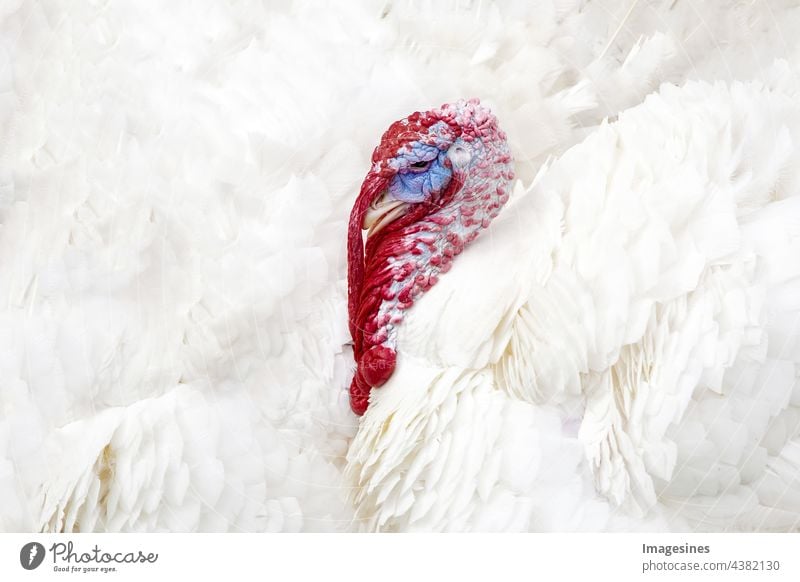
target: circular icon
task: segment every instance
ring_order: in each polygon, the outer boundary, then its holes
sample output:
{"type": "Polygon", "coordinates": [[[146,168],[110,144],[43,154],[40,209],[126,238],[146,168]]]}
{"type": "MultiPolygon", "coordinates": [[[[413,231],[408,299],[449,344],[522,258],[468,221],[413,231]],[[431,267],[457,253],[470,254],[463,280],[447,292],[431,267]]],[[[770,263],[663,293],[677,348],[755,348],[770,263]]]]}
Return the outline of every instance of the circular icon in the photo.
{"type": "Polygon", "coordinates": [[[43,545],[37,542],[29,542],[23,546],[20,552],[20,562],[23,568],[27,570],[32,570],[40,566],[44,559],[45,555],[45,549],[43,545]]]}

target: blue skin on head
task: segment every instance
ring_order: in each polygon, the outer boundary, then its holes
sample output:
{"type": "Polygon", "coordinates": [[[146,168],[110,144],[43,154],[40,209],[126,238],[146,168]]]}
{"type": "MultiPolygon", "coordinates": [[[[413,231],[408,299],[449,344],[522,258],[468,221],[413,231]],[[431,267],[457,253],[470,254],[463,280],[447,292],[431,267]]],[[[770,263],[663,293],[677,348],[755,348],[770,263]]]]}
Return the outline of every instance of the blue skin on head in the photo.
{"type": "Polygon", "coordinates": [[[392,198],[410,203],[416,203],[431,199],[431,197],[440,192],[446,187],[452,176],[451,168],[445,166],[447,151],[442,151],[438,147],[417,142],[413,142],[407,146],[408,150],[403,152],[393,160],[397,166],[398,172],[392,179],[389,185],[388,190],[392,198]]]}

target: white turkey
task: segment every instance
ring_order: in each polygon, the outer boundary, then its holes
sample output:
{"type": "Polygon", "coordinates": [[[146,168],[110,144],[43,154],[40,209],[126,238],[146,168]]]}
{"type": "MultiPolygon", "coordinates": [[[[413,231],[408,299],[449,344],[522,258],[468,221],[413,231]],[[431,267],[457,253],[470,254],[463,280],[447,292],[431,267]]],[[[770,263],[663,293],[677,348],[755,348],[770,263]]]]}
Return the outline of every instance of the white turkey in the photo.
{"type": "Polygon", "coordinates": [[[476,101],[459,102],[397,121],[384,135],[353,211],[350,228],[350,318],[358,369],[351,388],[353,411],[365,414],[348,455],[360,517],[370,529],[475,530],[601,529],[639,518],[649,527],[744,529],[795,529],[800,523],[800,383],[800,152],[800,108],[788,97],[756,85],[712,86],[694,83],[682,89],[666,86],[545,168],[530,189],[519,187],[501,218],[489,224],[509,198],[513,175],[506,137],[493,115],[476,101]],[[360,226],[368,230],[364,259],[360,256],[360,226]]]}
{"type": "MultiPolygon", "coordinates": [[[[539,0],[532,2],[348,2],[328,11],[302,0],[272,5],[259,0],[59,3],[46,0],[10,0],[0,9],[0,531],[200,531],[797,529],[796,282],[796,99],[800,12],[795,3],[539,0]],[[364,220],[347,220],[381,132],[392,120],[445,102],[474,110],[509,136],[485,171],[505,176],[494,207],[461,208],[476,220],[498,215],[478,236],[454,231],[452,268],[397,291],[399,312],[370,312],[370,296],[352,298],[365,320],[348,329],[348,233],[355,252],[364,220]],[[479,95],[482,107],[457,101],[479,95]],[[347,400],[354,376],[354,408],[347,400]]],[[[430,196],[460,183],[447,163],[473,163],[445,145],[460,128],[446,124],[438,138],[415,150],[409,177],[388,189],[392,202],[374,181],[359,206],[371,226],[362,286],[375,286],[378,262],[407,247],[380,244],[430,196]]],[[[402,169],[393,151],[383,151],[383,181],[402,169]]]]}

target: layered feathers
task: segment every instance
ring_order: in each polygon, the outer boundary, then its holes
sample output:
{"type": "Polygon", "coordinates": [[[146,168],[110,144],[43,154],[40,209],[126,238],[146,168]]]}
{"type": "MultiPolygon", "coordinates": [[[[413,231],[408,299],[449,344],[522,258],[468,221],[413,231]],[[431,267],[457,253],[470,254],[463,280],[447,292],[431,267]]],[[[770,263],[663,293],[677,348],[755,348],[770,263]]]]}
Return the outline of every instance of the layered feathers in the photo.
{"type": "Polygon", "coordinates": [[[518,189],[516,200],[406,317],[398,337],[398,364],[392,379],[377,391],[348,455],[359,514],[372,529],[614,529],[622,517],[642,520],[632,527],[793,530],[800,526],[800,480],[795,457],[800,428],[795,404],[799,395],[800,277],[800,159],[794,146],[800,138],[800,109],[792,98],[759,85],[690,83],[680,89],[667,85],[544,168],[532,187],[518,189]],[[552,480],[567,463],[572,471],[552,480]]]}
{"type": "MultiPolygon", "coordinates": [[[[354,520],[345,469],[348,447],[359,426],[346,401],[352,370],[347,326],[345,237],[348,211],[377,139],[388,124],[414,110],[475,95],[493,108],[509,138],[521,183],[485,246],[503,233],[526,236],[528,250],[561,244],[562,188],[578,187],[555,161],[530,190],[543,162],[592,134],[596,145],[585,155],[601,175],[615,159],[603,120],[638,104],[663,81],[757,79],[766,89],[738,87],[744,103],[716,112],[718,131],[730,116],[728,143],[752,143],[740,117],[749,100],[796,96],[798,10],[789,3],[641,1],[626,19],[630,3],[550,1],[519,4],[351,3],[327,10],[302,2],[271,7],[261,2],[79,3],[13,0],[0,6],[0,525],[3,531],[300,531],[370,528],[529,529],[668,527],[790,529],[796,506],[797,398],[786,362],[797,362],[792,306],[793,213],[767,200],[777,192],[788,201],[793,181],[793,124],[784,114],[754,111],[764,128],[786,126],[788,134],[742,152],[706,151],[708,171],[727,176],[735,162],[750,218],[720,207],[728,221],[707,223],[723,240],[697,226],[669,250],[643,238],[632,261],[644,270],[628,293],[643,309],[634,315],[622,297],[603,297],[610,316],[636,315],[620,329],[577,319],[593,311],[585,291],[563,278],[561,295],[532,294],[531,284],[557,290],[552,259],[539,252],[496,272],[498,284],[519,268],[510,288],[481,288],[499,297],[514,296],[520,305],[480,305],[496,326],[463,351],[421,327],[406,327],[406,348],[464,370],[495,364],[494,373],[432,375],[423,359],[418,377],[444,405],[439,418],[475,418],[474,434],[464,429],[426,452],[397,489],[363,490],[360,506],[381,505],[354,520]],[[601,388],[644,375],[649,357],[681,358],[693,378],[701,365],[703,390],[692,391],[661,376],[646,381],[682,391],[674,397],[646,387],[612,400],[601,388]],[[705,264],[744,246],[759,258],[711,278],[699,303],[679,303],[705,264]],[[423,495],[413,489],[422,474],[435,476],[465,459],[476,481],[423,495]],[[678,256],[689,248],[698,272],[678,268],[657,282],[658,297],[643,292],[655,254],[678,256]],[[701,331],[732,351],[695,363],[680,347],[694,344],[701,331]],[[610,434],[630,417],[636,422],[620,443],[624,464],[602,464],[610,434]],[[531,353],[523,325],[546,337],[547,350],[531,353]],[[482,418],[508,418],[508,428],[480,429],[482,418]],[[763,289],[722,298],[710,289],[757,288],[763,289]],[[653,320],[646,301],[673,305],[653,320]],[[627,518],[647,508],[655,494],[659,515],[627,518]],[[696,331],[679,324],[697,312],[696,331]],[[765,378],[779,379],[774,388],[761,393],[765,378]],[[536,195],[545,183],[561,195],[536,195]],[[550,513],[538,510],[544,497],[553,500],[550,513]],[[718,331],[703,328],[712,310],[718,331]],[[607,375],[580,376],[590,365],[607,375]],[[517,357],[500,366],[509,345],[517,357]],[[731,515],[734,499],[748,514],[731,515]],[[623,346],[643,343],[644,354],[623,346]],[[452,508],[440,502],[454,491],[452,508]]],[[[724,103],[725,87],[695,86],[695,101],[724,103]]],[[[639,136],[666,123],[648,104],[639,136]]],[[[470,332],[469,322],[458,316],[442,323],[449,334],[470,332]]],[[[489,283],[493,266],[485,263],[481,281],[489,283]]],[[[624,267],[603,254],[599,265],[624,267]]],[[[615,209],[636,220],[635,208],[615,209]]],[[[411,388],[403,398],[422,398],[411,388]]]]}

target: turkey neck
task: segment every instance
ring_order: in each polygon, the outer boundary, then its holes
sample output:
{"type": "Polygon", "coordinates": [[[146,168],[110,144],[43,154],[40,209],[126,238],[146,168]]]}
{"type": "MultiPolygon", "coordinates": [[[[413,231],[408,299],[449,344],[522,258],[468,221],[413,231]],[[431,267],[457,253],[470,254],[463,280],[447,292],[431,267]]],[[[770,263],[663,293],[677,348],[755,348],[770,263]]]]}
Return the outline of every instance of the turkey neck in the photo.
{"type": "Polygon", "coordinates": [[[513,178],[512,161],[504,135],[499,131],[495,141],[468,140],[466,144],[474,153],[462,169],[453,162],[453,177],[450,185],[437,202],[414,205],[406,215],[368,240],[365,251],[364,281],[356,314],[354,341],[355,358],[359,365],[351,394],[353,408],[358,413],[366,410],[370,387],[382,385],[393,372],[397,347],[397,333],[406,311],[451,268],[452,262],[490,223],[508,200],[510,183],[513,178]]]}

